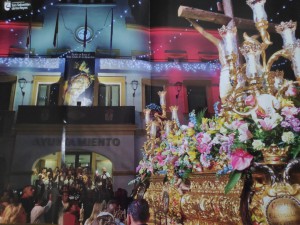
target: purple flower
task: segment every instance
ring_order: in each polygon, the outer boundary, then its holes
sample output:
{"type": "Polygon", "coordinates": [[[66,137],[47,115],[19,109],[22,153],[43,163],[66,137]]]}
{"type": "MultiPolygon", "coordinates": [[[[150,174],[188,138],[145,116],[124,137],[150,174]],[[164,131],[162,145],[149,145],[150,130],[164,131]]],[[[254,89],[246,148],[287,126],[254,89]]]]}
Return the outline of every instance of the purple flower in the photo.
{"type": "Polygon", "coordinates": [[[282,120],[281,125],[283,128],[287,128],[291,126],[289,122],[285,121],[283,121],[282,120]]]}

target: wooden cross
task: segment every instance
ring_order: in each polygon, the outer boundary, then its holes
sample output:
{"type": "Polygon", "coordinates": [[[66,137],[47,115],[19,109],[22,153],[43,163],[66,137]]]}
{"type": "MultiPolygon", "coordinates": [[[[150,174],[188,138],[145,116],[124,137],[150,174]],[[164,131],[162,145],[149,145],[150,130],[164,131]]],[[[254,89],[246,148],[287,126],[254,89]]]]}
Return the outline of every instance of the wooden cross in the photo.
{"type": "MultiPolygon", "coordinates": [[[[253,20],[246,19],[235,17],[234,17],[232,4],[231,0],[223,0],[224,16],[223,14],[211,12],[199,9],[189,7],[185,6],[180,6],[178,10],[178,16],[183,18],[190,19],[205,21],[223,25],[233,24],[238,28],[245,29],[256,30],[255,23],[253,20]]],[[[271,32],[275,32],[275,24],[269,22],[269,26],[268,31],[271,32]]]]}

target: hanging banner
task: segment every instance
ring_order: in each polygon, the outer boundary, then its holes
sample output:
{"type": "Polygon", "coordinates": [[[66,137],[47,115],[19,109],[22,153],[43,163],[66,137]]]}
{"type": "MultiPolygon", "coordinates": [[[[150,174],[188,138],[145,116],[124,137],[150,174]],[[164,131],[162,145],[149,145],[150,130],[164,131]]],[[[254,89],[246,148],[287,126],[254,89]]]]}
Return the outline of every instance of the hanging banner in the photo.
{"type": "Polygon", "coordinates": [[[65,73],[65,79],[63,99],[63,104],[71,106],[92,106],[93,103],[94,93],[95,65],[95,52],[72,52],[66,56],[65,73]]]}

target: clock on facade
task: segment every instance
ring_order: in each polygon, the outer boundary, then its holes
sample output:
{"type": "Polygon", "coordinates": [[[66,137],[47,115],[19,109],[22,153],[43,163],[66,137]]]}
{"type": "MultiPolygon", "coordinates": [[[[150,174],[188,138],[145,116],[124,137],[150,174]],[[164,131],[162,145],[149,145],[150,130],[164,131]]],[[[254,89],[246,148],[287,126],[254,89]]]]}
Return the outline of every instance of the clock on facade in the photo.
{"type": "MultiPolygon", "coordinates": [[[[83,43],[84,41],[84,31],[85,29],[83,25],[82,27],[78,27],[75,32],[75,39],[79,42],[83,43]]],[[[93,30],[89,27],[87,27],[86,41],[88,42],[92,40],[93,36],[93,30]]]]}

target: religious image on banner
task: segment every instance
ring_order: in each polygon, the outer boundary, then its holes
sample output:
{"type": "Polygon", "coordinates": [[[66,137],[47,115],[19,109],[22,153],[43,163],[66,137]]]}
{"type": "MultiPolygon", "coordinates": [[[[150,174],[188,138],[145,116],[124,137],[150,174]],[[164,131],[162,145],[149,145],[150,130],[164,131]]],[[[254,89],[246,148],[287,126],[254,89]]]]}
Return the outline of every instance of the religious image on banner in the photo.
{"type": "Polygon", "coordinates": [[[74,52],[66,56],[65,79],[64,91],[63,100],[63,104],[70,106],[92,106],[93,102],[94,93],[95,65],[95,58],[94,53],[90,53],[86,52],[78,53],[74,52]]]}

